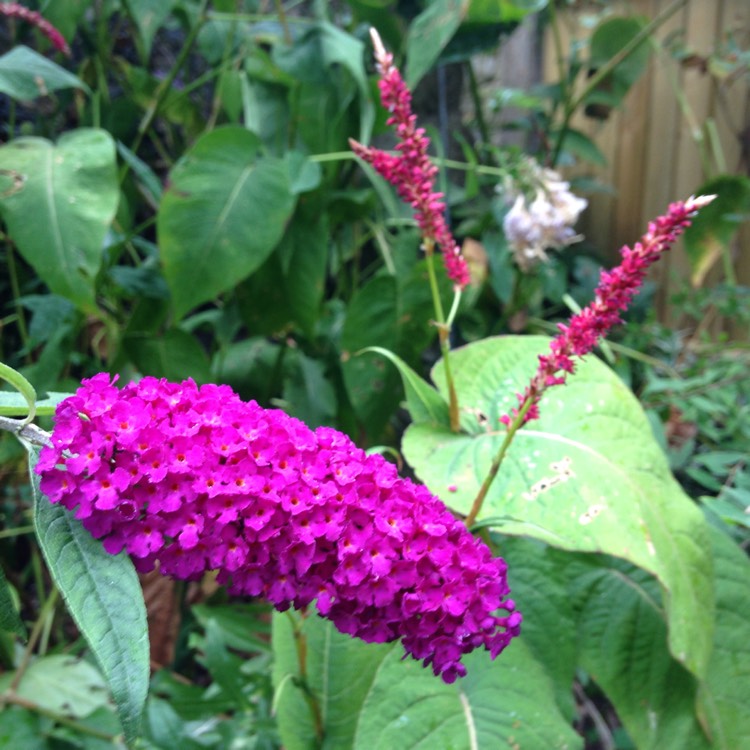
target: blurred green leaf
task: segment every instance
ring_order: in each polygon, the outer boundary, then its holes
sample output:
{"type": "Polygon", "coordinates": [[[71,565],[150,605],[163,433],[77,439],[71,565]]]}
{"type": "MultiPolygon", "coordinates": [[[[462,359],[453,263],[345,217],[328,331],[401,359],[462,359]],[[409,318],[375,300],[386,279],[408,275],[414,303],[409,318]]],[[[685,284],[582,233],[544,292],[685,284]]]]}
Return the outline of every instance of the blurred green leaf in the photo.
{"type": "Polygon", "coordinates": [[[46,96],[54,91],[67,88],[78,88],[90,93],[90,89],[76,76],[34,51],[22,45],[19,45],[0,57],[0,92],[19,100],[33,100],[41,96],[46,96]]]}
{"type": "Polygon", "coordinates": [[[4,573],[0,566],[0,630],[14,633],[24,639],[27,637],[26,629],[24,624],[20,617],[4,573]]]}
{"type": "Polygon", "coordinates": [[[691,268],[691,281],[694,287],[701,286],[708,272],[723,255],[730,253],[730,245],[742,222],[742,215],[750,214],[750,178],[740,175],[722,175],[702,184],[695,195],[717,195],[713,201],[698,212],[685,232],[684,237],[685,248],[691,268]]]}
{"type": "Polygon", "coordinates": [[[209,361],[204,349],[194,336],[179,328],[172,328],[163,333],[151,336],[143,335],[135,335],[124,337],[123,346],[129,357],[142,374],[177,381],[190,377],[200,384],[210,382],[211,376],[209,361]]]}

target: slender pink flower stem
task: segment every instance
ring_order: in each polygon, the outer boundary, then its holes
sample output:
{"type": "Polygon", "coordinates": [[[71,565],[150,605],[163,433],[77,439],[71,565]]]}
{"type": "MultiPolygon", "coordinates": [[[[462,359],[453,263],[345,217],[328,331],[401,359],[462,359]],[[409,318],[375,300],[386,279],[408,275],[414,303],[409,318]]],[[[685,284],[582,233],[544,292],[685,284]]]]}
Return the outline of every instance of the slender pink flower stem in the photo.
{"type": "Polygon", "coordinates": [[[641,286],[649,267],[670,248],[676,239],[690,224],[697,211],[712,201],[715,196],[700,196],[671,204],[666,214],[651,222],[645,235],[631,248],[626,246],[621,249],[622,262],[610,271],[602,271],[593,302],[571,318],[568,324],[558,324],[560,332],[550,343],[550,353],[539,356],[538,368],[524,392],[517,394],[519,406],[499,420],[508,427],[506,436],[475,499],[466,521],[467,526],[471,526],[476,520],[488,491],[498,472],[514,436],[525,423],[539,417],[539,403],[547,388],[565,383],[567,375],[575,372],[574,357],[582,357],[592,351],[598,340],[621,321],[619,313],[626,309],[641,286]]]}
{"type": "Polygon", "coordinates": [[[437,170],[427,155],[429,141],[423,128],[417,127],[417,119],[411,108],[411,93],[393,62],[393,55],[387,52],[377,32],[371,28],[371,35],[380,78],[379,83],[382,105],[391,113],[387,123],[395,128],[399,141],[396,148],[399,153],[394,154],[350,140],[350,144],[355,154],[370,164],[389,182],[395,186],[400,197],[414,208],[416,220],[422,235],[422,248],[426,257],[437,327],[449,391],[450,428],[456,433],[459,429],[459,407],[449,363],[450,357],[449,341],[451,321],[445,317],[436,279],[433,257],[436,247],[442,252],[447,275],[453,282],[457,294],[470,282],[469,268],[445,220],[445,206],[442,193],[434,191],[434,181],[437,170]]]}

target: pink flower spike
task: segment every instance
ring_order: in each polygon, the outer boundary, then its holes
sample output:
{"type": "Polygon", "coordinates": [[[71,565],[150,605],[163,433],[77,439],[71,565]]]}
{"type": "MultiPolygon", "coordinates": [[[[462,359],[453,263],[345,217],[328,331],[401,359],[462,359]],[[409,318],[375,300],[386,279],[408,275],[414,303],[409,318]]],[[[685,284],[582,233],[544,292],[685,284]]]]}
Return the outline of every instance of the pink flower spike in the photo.
{"type": "Polygon", "coordinates": [[[48,21],[42,17],[40,13],[33,11],[18,3],[7,2],[5,3],[0,3],[0,14],[14,18],[18,18],[29,23],[37,28],[50,42],[57,50],[69,57],[71,53],[70,48],[61,33],[48,21]]]}
{"type": "Polygon", "coordinates": [[[437,170],[427,155],[429,141],[423,128],[416,127],[417,120],[411,109],[411,94],[399,71],[393,63],[393,55],[387,52],[376,30],[372,27],[370,31],[380,79],[379,84],[382,105],[391,113],[386,124],[394,126],[399,140],[396,148],[400,155],[396,156],[376,148],[364,146],[351,139],[349,143],[354,153],[368,163],[395,187],[400,197],[415,209],[415,218],[420,228],[428,253],[436,244],[442,252],[447,273],[457,289],[463,290],[471,280],[468,267],[445,219],[445,207],[442,194],[434,190],[434,180],[437,170]]]}
{"type": "Polygon", "coordinates": [[[565,383],[567,373],[573,373],[575,368],[574,356],[582,357],[593,349],[600,337],[605,336],[613,326],[621,322],[619,312],[625,310],[641,287],[648,268],[666,252],[690,224],[697,211],[710,203],[716,195],[689,197],[686,201],[675,202],[669,206],[667,213],[649,224],[646,234],[631,248],[624,246],[621,250],[622,262],[610,271],[602,271],[593,301],[579,313],[571,317],[567,325],[559,324],[560,334],[550,342],[550,354],[540,355],[537,371],[523,393],[517,394],[519,406],[500,418],[501,423],[510,426],[521,411],[524,411],[523,423],[539,418],[538,404],[546,389],[551,386],[565,383]]]}

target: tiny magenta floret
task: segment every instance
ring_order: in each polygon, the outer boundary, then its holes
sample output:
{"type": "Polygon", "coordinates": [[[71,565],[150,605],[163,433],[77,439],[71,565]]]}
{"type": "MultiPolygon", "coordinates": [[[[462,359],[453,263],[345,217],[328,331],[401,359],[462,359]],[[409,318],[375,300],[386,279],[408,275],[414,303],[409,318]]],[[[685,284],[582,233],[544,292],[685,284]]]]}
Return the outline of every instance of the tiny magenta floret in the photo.
{"type": "Polygon", "coordinates": [[[386,124],[394,127],[399,140],[396,148],[401,154],[395,155],[376,148],[365,146],[351,139],[350,144],[354,153],[367,162],[397,189],[399,196],[415,210],[415,218],[422,233],[426,248],[430,244],[438,246],[442,252],[447,274],[458,289],[464,289],[470,281],[469,269],[459,247],[446,222],[443,194],[434,190],[434,183],[437,170],[427,155],[429,141],[423,128],[417,127],[417,119],[411,109],[411,94],[398,69],[393,63],[393,55],[387,52],[377,32],[370,29],[380,79],[378,83],[383,106],[391,113],[386,124]]]}
{"type": "Polygon", "coordinates": [[[525,410],[523,422],[539,418],[539,401],[548,387],[563,384],[568,374],[572,374],[575,369],[574,357],[582,357],[593,350],[600,337],[605,336],[613,326],[622,322],[619,313],[627,308],[644,281],[648,268],[666,252],[690,224],[697,211],[711,202],[715,195],[693,197],[670,205],[667,213],[649,224],[647,232],[632,248],[625,246],[621,249],[621,263],[610,271],[603,270],[592,302],[578,314],[572,316],[568,324],[558,324],[559,334],[550,342],[550,354],[540,355],[537,371],[523,393],[517,394],[519,407],[499,419],[504,425],[511,425],[521,411],[525,410]]]}
{"type": "Polygon", "coordinates": [[[126,549],[141,572],[158,566],[163,575],[192,580],[213,569],[234,594],[266,597],[278,610],[312,605],[341,631],[369,642],[402,641],[405,650],[449,683],[466,673],[461,656],[483,646],[494,659],[520,630],[521,617],[509,595],[505,565],[424,487],[399,477],[395,467],[379,455],[367,455],[345,435],[329,427],[312,430],[286,413],[243,401],[227,386],[174,383],[147,377],[120,390],[106,373],[84,381],[76,393],[57,406],[51,446],[42,449],[36,472],[41,475],[40,489],[52,500],[71,510],[112,555],[126,549]]]}

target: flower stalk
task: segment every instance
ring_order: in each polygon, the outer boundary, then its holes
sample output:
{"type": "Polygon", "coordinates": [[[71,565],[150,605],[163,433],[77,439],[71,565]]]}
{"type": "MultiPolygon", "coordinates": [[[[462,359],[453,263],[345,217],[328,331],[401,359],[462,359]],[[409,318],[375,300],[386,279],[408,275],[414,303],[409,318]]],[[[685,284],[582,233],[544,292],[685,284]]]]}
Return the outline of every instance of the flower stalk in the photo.
{"type": "Polygon", "coordinates": [[[465,522],[470,527],[476,520],[489,489],[497,474],[513,438],[526,422],[539,418],[539,403],[547,388],[565,383],[567,375],[575,372],[575,357],[581,358],[593,350],[599,339],[607,334],[614,325],[622,322],[619,314],[627,308],[644,281],[648,268],[662,256],[690,224],[697,211],[711,202],[715,196],[697,196],[670,205],[667,213],[649,224],[646,234],[631,248],[626,246],[621,249],[622,262],[610,271],[603,270],[592,302],[580,312],[572,316],[567,324],[558,324],[559,333],[550,344],[550,353],[540,355],[537,370],[525,390],[517,395],[518,407],[499,419],[507,428],[505,438],[475,499],[465,522]]]}
{"type": "Polygon", "coordinates": [[[429,141],[423,128],[417,127],[417,119],[411,108],[411,93],[393,62],[393,55],[387,52],[375,28],[370,30],[380,79],[379,84],[382,104],[390,113],[387,124],[395,127],[399,141],[396,147],[398,155],[363,145],[351,139],[350,144],[354,153],[368,163],[397,189],[399,196],[414,208],[416,220],[422,235],[422,249],[426,256],[442,356],[445,364],[449,393],[450,427],[456,433],[459,429],[459,405],[450,369],[450,337],[451,319],[446,319],[440,297],[432,259],[436,248],[441,251],[447,274],[457,293],[464,289],[470,281],[469,269],[460,249],[447,224],[442,193],[435,191],[435,177],[438,171],[427,155],[429,141]]]}

